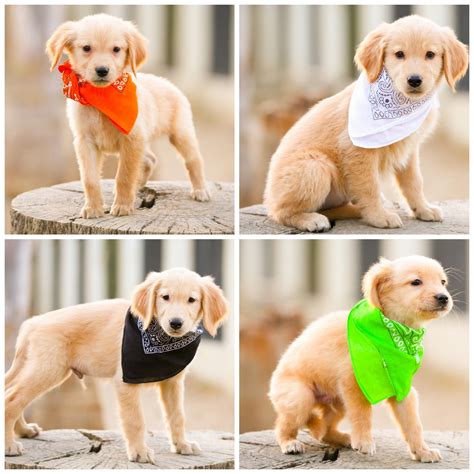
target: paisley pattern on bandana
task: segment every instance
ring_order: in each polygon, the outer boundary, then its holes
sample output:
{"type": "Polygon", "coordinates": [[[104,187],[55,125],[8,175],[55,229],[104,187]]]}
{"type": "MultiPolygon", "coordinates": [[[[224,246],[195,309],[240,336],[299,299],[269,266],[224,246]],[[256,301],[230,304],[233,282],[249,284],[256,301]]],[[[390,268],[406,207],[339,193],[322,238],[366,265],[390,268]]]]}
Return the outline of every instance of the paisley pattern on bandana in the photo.
{"type": "Polygon", "coordinates": [[[190,332],[183,336],[176,338],[168,335],[154,318],[152,322],[146,330],[144,328],[141,320],[137,318],[137,326],[140,331],[142,340],[142,344],[145,354],[152,354],[169,352],[186,347],[202,335],[203,331],[200,327],[194,332],[190,332]]]}
{"type": "Polygon", "coordinates": [[[395,119],[410,114],[417,109],[427,101],[431,99],[432,95],[428,95],[419,100],[413,100],[405,96],[395,88],[393,81],[384,67],[379,77],[374,83],[370,84],[368,100],[371,106],[372,114],[374,120],[387,119],[395,119]]]}

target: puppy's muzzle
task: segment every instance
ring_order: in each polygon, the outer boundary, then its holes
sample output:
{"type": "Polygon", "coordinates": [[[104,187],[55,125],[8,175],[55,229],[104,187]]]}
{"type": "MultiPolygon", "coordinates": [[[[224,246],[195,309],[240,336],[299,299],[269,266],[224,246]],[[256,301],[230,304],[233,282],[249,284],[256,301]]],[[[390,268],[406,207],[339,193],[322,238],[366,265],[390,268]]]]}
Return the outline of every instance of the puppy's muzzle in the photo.
{"type": "Polygon", "coordinates": [[[178,330],[181,328],[183,324],[183,320],[179,318],[174,318],[169,321],[169,324],[172,329],[177,331],[178,330]]]}
{"type": "Polygon", "coordinates": [[[449,296],[445,294],[439,293],[434,296],[439,306],[443,308],[446,307],[449,301],[449,296]]]}
{"type": "Polygon", "coordinates": [[[95,68],[95,71],[98,77],[103,78],[105,78],[108,74],[110,69],[109,68],[104,66],[100,66],[95,68]]]}
{"type": "Polygon", "coordinates": [[[423,81],[421,76],[419,75],[410,75],[407,79],[407,84],[408,82],[409,86],[415,89],[419,88],[421,85],[423,81]]]}

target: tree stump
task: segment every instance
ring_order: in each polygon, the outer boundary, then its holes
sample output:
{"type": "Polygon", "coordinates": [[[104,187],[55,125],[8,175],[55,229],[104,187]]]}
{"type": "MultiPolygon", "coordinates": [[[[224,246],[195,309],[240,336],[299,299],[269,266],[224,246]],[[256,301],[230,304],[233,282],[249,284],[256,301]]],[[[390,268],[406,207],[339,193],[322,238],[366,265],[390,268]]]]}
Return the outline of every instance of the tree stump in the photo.
{"type": "Polygon", "coordinates": [[[222,432],[206,431],[189,432],[189,439],[198,442],[202,450],[200,455],[182,455],[170,453],[168,438],[164,432],[149,432],[147,438],[148,446],[155,451],[155,465],[147,463],[134,463],[128,461],[125,445],[121,433],[113,431],[67,430],[53,430],[43,432],[35,439],[21,439],[25,452],[22,456],[5,457],[5,468],[10,469],[212,469],[232,469],[234,465],[234,438],[232,434],[222,432]]]}
{"type": "Polygon", "coordinates": [[[102,192],[106,208],[106,216],[95,219],[84,219],[80,217],[80,211],[84,203],[83,187],[79,181],[62,184],[26,192],[13,199],[11,207],[12,232],[16,234],[232,234],[234,230],[234,187],[232,183],[209,182],[208,186],[212,196],[210,202],[196,202],[190,196],[190,184],[186,182],[149,182],[147,187],[137,193],[134,215],[115,217],[108,214],[113,200],[114,180],[102,180],[102,192]]]}
{"type": "MultiPolygon", "coordinates": [[[[397,229],[382,229],[369,226],[365,224],[359,219],[337,220],[327,234],[436,234],[440,235],[449,234],[469,234],[469,205],[467,200],[438,201],[434,204],[441,206],[444,216],[443,222],[426,222],[415,219],[408,210],[396,204],[387,205],[386,207],[397,212],[401,216],[404,226],[397,229]]],[[[305,234],[310,232],[304,232],[278,224],[268,217],[266,207],[260,204],[240,209],[240,234],[305,234]]]]}
{"type": "Polygon", "coordinates": [[[424,433],[427,444],[432,448],[440,450],[443,460],[437,463],[427,464],[411,460],[407,447],[397,430],[374,430],[374,438],[378,449],[374,456],[363,455],[351,449],[345,448],[341,449],[329,448],[320,444],[305,431],[300,432],[298,439],[307,445],[305,454],[294,455],[282,454],[276,442],[273,430],[257,432],[248,432],[240,436],[240,469],[247,469],[396,469],[469,469],[469,437],[467,431],[454,431],[450,432],[428,431],[424,433]]]}

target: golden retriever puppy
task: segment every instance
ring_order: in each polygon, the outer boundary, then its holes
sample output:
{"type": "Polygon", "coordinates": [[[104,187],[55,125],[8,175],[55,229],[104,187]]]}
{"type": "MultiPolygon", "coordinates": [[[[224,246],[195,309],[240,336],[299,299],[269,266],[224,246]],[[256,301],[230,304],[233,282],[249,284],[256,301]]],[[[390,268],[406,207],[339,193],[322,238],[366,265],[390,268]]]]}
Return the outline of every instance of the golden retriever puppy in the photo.
{"type": "MultiPolygon", "coordinates": [[[[95,218],[105,215],[100,186],[100,178],[104,155],[119,155],[118,171],[115,180],[115,197],[110,213],[116,217],[133,213],[136,190],[146,184],[156,163],[156,158],[150,148],[151,143],[160,136],[167,136],[184,160],[192,187],[192,197],[199,201],[207,201],[211,197],[206,187],[202,160],[195,131],[190,104],[184,95],[175,86],[165,79],[149,74],[136,73],[137,69],[145,62],[147,54],[147,42],[132,23],[106,14],[98,14],[85,17],[79,21],[68,21],[59,26],[47,42],[46,49],[51,61],[51,70],[56,68],[64,51],[68,56],[71,70],[79,82],[79,90],[84,90],[85,84],[92,96],[101,98],[101,93],[90,89],[94,87],[113,93],[116,89],[123,93],[122,86],[129,81],[128,90],[136,86],[136,100],[126,106],[113,102],[122,98],[123,94],[112,95],[111,103],[104,104],[117,116],[123,120],[129,109],[138,106],[136,120],[128,124],[134,126],[128,131],[118,129],[103,110],[94,106],[84,105],[80,97],[67,101],[67,114],[74,137],[74,146],[85,194],[85,204],[80,215],[85,218],[95,218]]],[[[71,87],[70,83],[65,81],[65,88],[71,87]]]]}
{"type": "Polygon", "coordinates": [[[268,174],[264,199],[270,216],[279,223],[305,231],[315,232],[330,230],[330,219],[361,217],[369,225],[382,228],[396,228],[403,225],[398,214],[385,209],[381,197],[380,175],[384,173],[394,173],[401,191],[417,219],[429,221],[442,221],[441,209],[429,204],[424,196],[419,161],[420,145],[434,129],[438,113],[436,91],[444,76],[453,90],[457,81],[465,75],[468,65],[467,47],[458,40],[451,29],[439,26],[427,19],[413,15],[379,26],[364,39],[356,51],[355,61],[361,72],[360,78],[341,92],[318,103],[297,122],[284,137],[272,158],[268,174]]]}
{"type": "Polygon", "coordinates": [[[21,437],[34,437],[41,431],[37,425],[26,423],[23,413],[27,406],[37,398],[62,383],[73,374],[112,379],[115,386],[119,404],[121,422],[129,460],[137,462],[154,462],[153,451],[148,448],[145,441],[145,423],[140,404],[140,388],[145,385],[132,378],[136,375],[142,381],[146,376],[158,391],[173,452],[184,454],[200,453],[198,444],[186,439],[183,401],[185,369],[172,358],[189,363],[194,355],[188,352],[191,343],[199,344],[198,336],[201,332],[198,327],[200,321],[213,337],[228,312],[228,303],[221,290],[209,276],[202,277],[196,273],[186,269],[177,268],[158,273],[152,272],[135,290],[131,301],[117,299],[79,305],[36,316],[23,323],[19,333],[14,361],[6,375],[5,422],[5,451],[8,456],[21,455],[23,450],[21,443],[15,440],[15,433],[21,437]],[[126,341],[137,332],[138,344],[134,347],[126,341]],[[163,357],[157,361],[147,347],[161,352],[157,357],[163,357]],[[167,360],[167,354],[171,354],[171,360],[167,360]],[[177,347],[185,352],[176,352],[177,347]]]}
{"type": "MultiPolygon", "coordinates": [[[[272,377],[269,395],[277,414],[276,427],[276,438],[283,453],[292,454],[304,452],[304,445],[296,439],[298,430],[306,426],[314,437],[321,442],[340,447],[350,447],[365,454],[374,455],[376,448],[371,432],[371,404],[362,391],[356,378],[348,347],[348,311],[343,311],[330,314],[314,322],[293,342],[282,356],[272,377]],[[346,415],[351,425],[351,435],[338,431],[338,424],[346,415]]],[[[446,287],[447,279],[445,272],[437,261],[421,256],[412,256],[390,261],[384,259],[372,266],[363,278],[363,290],[366,300],[372,307],[379,308],[384,316],[416,330],[422,327],[429,321],[447,315],[452,308],[452,299],[446,287]]],[[[423,462],[438,462],[441,458],[440,451],[427,447],[423,438],[423,431],[418,411],[417,390],[408,387],[406,396],[400,401],[391,396],[387,401],[407,443],[413,459],[423,462]]]]}

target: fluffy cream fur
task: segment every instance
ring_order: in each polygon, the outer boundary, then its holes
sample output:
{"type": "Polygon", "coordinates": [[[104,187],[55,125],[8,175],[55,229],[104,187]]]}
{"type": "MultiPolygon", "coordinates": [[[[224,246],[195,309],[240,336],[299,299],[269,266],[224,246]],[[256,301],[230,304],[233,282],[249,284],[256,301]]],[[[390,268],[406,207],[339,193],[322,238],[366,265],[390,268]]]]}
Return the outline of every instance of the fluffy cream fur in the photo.
{"type": "MultiPolygon", "coordinates": [[[[348,111],[354,83],[336,95],[318,103],[292,127],[282,140],[270,163],[265,193],[265,200],[271,217],[279,223],[306,231],[327,231],[330,227],[329,219],[360,217],[369,225],[384,228],[396,228],[402,225],[400,217],[384,208],[381,198],[380,175],[387,172],[395,174],[401,191],[418,219],[429,221],[442,221],[441,209],[429,204],[424,195],[419,163],[419,149],[422,142],[434,128],[437,120],[437,110],[433,109],[418,130],[405,139],[380,149],[363,149],[353,145],[348,134],[348,111]]],[[[419,98],[434,91],[440,85],[443,74],[451,87],[467,73],[468,55],[466,46],[459,42],[451,29],[441,27],[419,16],[410,16],[398,20],[391,24],[383,24],[369,34],[357,49],[355,60],[359,68],[365,71],[372,82],[376,80],[384,65],[398,90],[408,97],[419,98]],[[423,79],[422,87],[414,90],[408,86],[407,77],[418,73],[423,79]],[[400,59],[395,54],[401,51],[405,56],[400,59]],[[433,58],[426,57],[429,51],[435,54],[433,58]]]]}
{"type": "MultiPolygon", "coordinates": [[[[21,455],[23,450],[21,443],[15,440],[15,433],[21,437],[33,437],[39,435],[40,429],[36,424],[27,424],[22,413],[27,406],[37,398],[65,381],[73,373],[112,379],[117,393],[123,432],[126,442],[129,461],[154,463],[153,451],[145,445],[145,424],[140,402],[140,389],[144,384],[127,384],[122,381],[121,356],[121,344],[126,313],[129,306],[148,326],[154,314],[168,335],[177,336],[195,328],[201,320],[210,334],[215,335],[217,329],[228,313],[228,303],[221,290],[210,277],[204,277],[185,269],[173,269],[159,273],[151,273],[144,282],[136,288],[131,301],[119,299],[79,305],[47,313],[27,320],[21,327],[17,342],[15,358],[5,378],[5,451],[8,456],[21,455]],[[169,320],[178,316],[183,319],[183,326],[180,332],[173,331],[169,324],[169,320]],[[165,291],[169,298],[164,300],[165,291]]],[[[170,439],[172,451],[181,454],[191,454],[199,452],[199,445],[186,439],[183,399],[185,370],[175,377],[153,384],[158,391],[170,439]]]]}
{"type": "MultiPolygon", "coordinates": [[[[346,328],[348,312],[342,311],[327,315],[313,323],[292,343],[282,357],[272,377],[269,395],[277,414],[276,427],[276,437],[283,453],[298,453],[304,451],[304,446],[297,438],[298,430],[306,425],[314,437],[322,442],[335,446],[346,446],[370,455],[374,454],[376,448],[371,432],[371,405],[360,390],[354,375],[348,350],[346,328]],[[339,431],[337,426],[345,415],[349,420],[352,430],[350,435],[339,431]]],[[[446,288],[447,278],[440,264],[434,260],[425,257],[415,256],[391,261],[383,259],[369,270],[363,280],[364,295],[372,304],[380,308],[387,317],[417,328],[423,325],[429,320],[446,315],[452,308],[452,300],[446,288]],[[440,306],[435,296],[441,293],[447,295],[449,299],[447,306],[440,306]],[[421,285],[413,286],[412,281],[421,280],[421,285]]],[[[435,462],[441,459],[439,451],[428,447],[423,438],[423,431],[418,412],[417,392],[413,387],[410,393],[401,403],[389,398],[388,402],[414,459],[424,462],[435,462]]]]}
{"type": "Polygon", "coordinates": [[[80,215],[86,219],[104,216],[104,209],[100,186],[102,165],[105,155],[119,155],[119,163],[116,178],[115,198],[110,212],[117,217],[133,213],[136,190],[146,184],[156,163],[156,158],[150,147],[152,142],[161,136],[167,136],[184,160],[192,187],[192,197],[199,201],[207,201],[211,197],[206,187],[202,160],[195,131],[190,104],[182,92],[167,80],[150,74],[135,73],[137,69],[145,62],[147,53],[147,42],[132,23],[106,14],[86,16],[81,21],[69,21],[60,25],[47,42],[46,49],[51,61],[51,69],[55,69],[64,51],[68,56],[74,71],[93,85],[103,87],[110,85],[126,70],[132,70],[136,77],[139,113],[136,123],[128,136],[116,130],[107,117],[93,107],[87,107],[71,100],[67,100],[67,114],[74,137],[74,146],[85,193],[85,204],[80,215]],[[109,67],[109,72],[104,83],[96,74],[95,67],[109,67]],[[84,45],[92,48],[87,52],[83,50],[84,45]],[[115,53],[114,48],[121,48],[115,53]]]}

